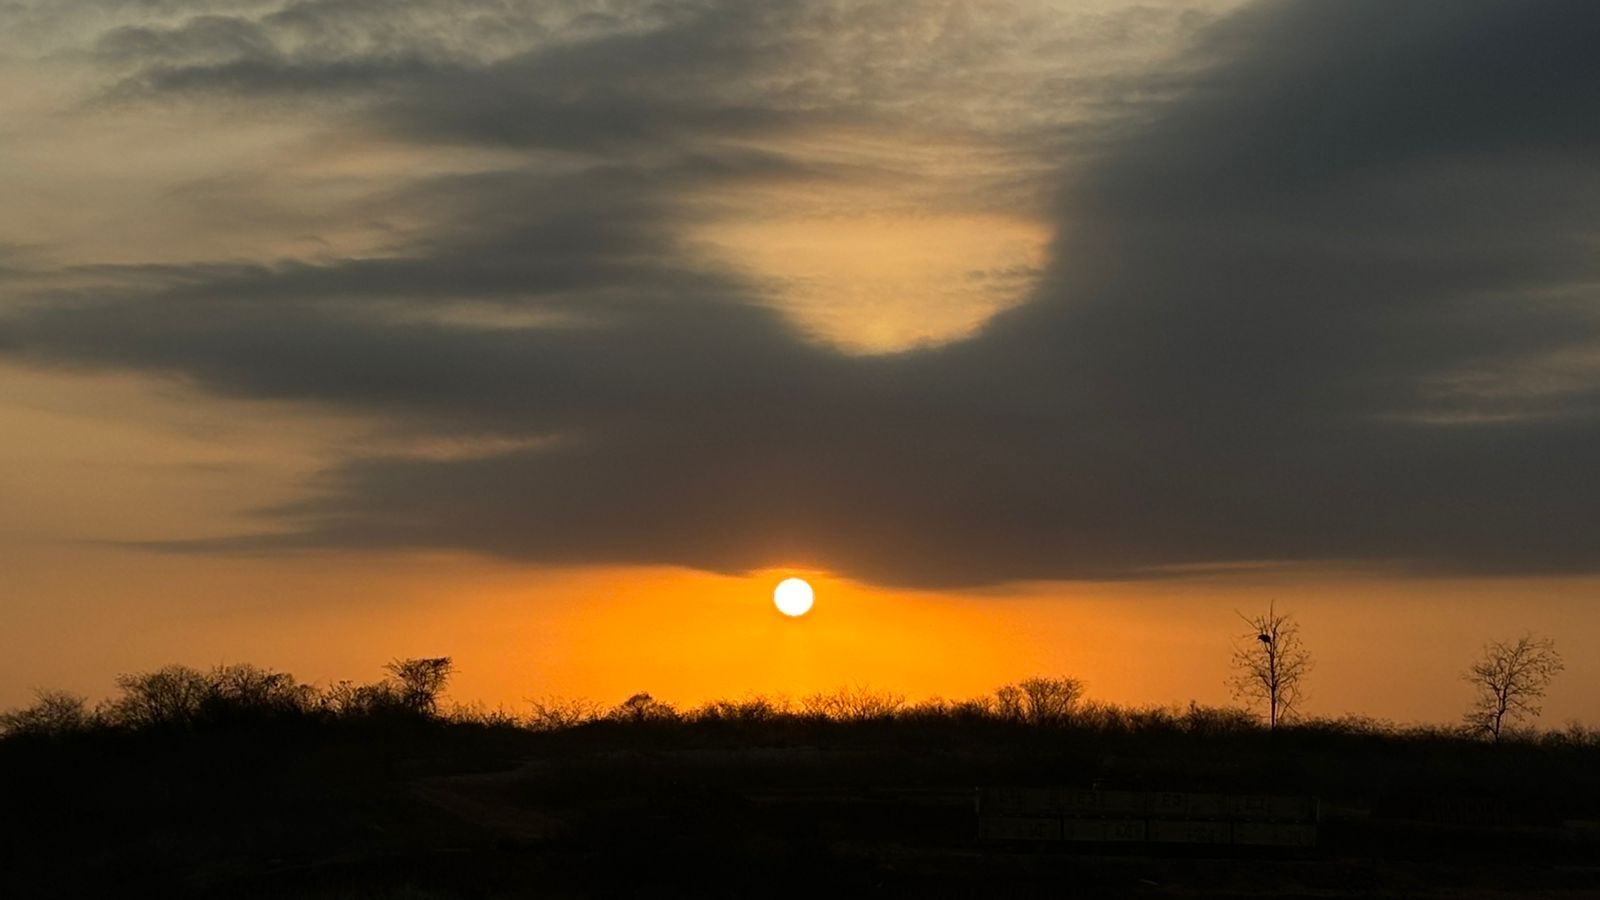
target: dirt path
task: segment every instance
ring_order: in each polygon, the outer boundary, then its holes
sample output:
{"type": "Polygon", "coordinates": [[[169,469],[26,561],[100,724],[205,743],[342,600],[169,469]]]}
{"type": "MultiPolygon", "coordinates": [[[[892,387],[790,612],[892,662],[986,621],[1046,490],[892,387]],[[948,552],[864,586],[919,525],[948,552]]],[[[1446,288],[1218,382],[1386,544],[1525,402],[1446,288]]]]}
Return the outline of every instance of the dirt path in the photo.
{"type": "Polygon", "coordinates": [[[526,781],[535,764],[531,763],[515,769],[498,772],[428,777],[414,782],[411,789],[415,796],[465,822],[482,828],[499,836],[521,842],[543,841],[559,834],[564,826],[561,820],[520,803],[515,800],[517,783],[526,781]]]}

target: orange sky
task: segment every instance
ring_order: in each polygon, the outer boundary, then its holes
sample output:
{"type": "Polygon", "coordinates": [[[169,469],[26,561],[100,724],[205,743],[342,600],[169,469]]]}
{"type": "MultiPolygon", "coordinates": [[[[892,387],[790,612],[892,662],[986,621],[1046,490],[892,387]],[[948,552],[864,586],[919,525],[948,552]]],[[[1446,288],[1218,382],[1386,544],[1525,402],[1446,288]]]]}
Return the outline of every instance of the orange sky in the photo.
{"type": "MultiPolygon", "coordinates": [[[[457,552],[362,552],[325,534],[326,551],[273,556],[154,552],[149,543],[226,538],[295,526],[262,512],[339,487],[357,462],[472,461],[556,441],[598,439],[600,449],[652,453],[651,429],[732,383],[732,407],[793,401],[802,410],[881,392],[884,406],[865,404],[837,421],[871,433],[887,409],[902,415],[879,435],[831,444],[831,434],[770,471],[807,471],[808,449],[892,468],[932,443],[924,478],[893,498],[863,497],[825,535],[841,535],[862,508],[905,517],[868,536],[909,532],[923,511],[902,508],[949,487],[943,457],[980,462],[989,477],[1008,482],[1019,445],[1036,443],[1021,490],[981,493],[949,507],[1046,535],[1087,534],[1109,506],[1195,494],[1171,528],[1202,535],[1226,481],[1192,466],[1197,455],[1229,476],[1234,428],[1324,408],[1354,384],[1401,386],[1390,406],[1330,409],[1327,428],[1407,420],[1439,449],[1397,462],[1375,447],[1375,496],[1465,446],[1454,470],[1470,490],[1425,497],[1391,517],[1362,497],[1342,521],[1416,542],[1373,559],[1447,545],[1451,510],[1483,513],[1519,491],[1555,510],[1550,531],[1513,535],[1561,563],[1542,568],[1536,551],[1516,571],[1580,571],[1594,515],[1561,502],[1593,432],[1471,444],[1468,424],[1522,422],[1531,433],[1593,412],[1596,344],[1513,346],[1501,357],[1489,337],[1566,334],[1574,324],[1533,316],[1594,287],[1586,256],[1551,275],[1555,250],[1592,244],[1592,214],[1556,215],[1591,182],[1538,162],[1503,183],[1451,156],[1472,134],[1437,137],[1448,165],[1411,157],[1429,143],[1401,133],[1395,170],[1358,153],[1337,199],[1308,190],[1238,226],[1237,255],[1175,269],[1173,307],[1081,318],[1120,278],[1227,233],[1236,198],[1121,223],[1122,209],[1200,198],[1215,174],[1278,172],[1260,161],[1293,144],[1280,170],[1310,175],[1379,131],[1319,68],[1282,81],[1335,92],[1324,106],[1307,107],[1310,138],[1279,143],[1276,68],[1305,54],[1276,53],[1224,86],[1251,100],[1155,126],[1175,89],[1213,55],[1280,46],[1206,31],[1243,5],[1237,0],[774,5],[768,15],[724,16],[714,5],[668,23],[659,4],[615,4],[620,13],[562,19],[566,6],[530,9],[524,21],[495,0],[370,4],[233,3],[224,30],[209,4],[14,3],[15,28],[0,26],[0,708],[25,703],[36,687],[105,696],[116,674],[176,663],[254,662],[318,682],[372,679],[395,656],[453,655],[458,700],[524,709],[526,698],[585,697],[610,705],[641,689],[679,704],[764,692],[797,696],[850,684],[953,699],[1034,674],[1084,679],[1091,696],[1124,704],[1221,703],[1236,615],[1276,602],[1302,623],[1315,659],[1306,712],[1449,721],[1468,699],[1459,675],[1483,642],[1529,630],[1553,636],[1569,665],[1553,686],[1543,722],[1600,724],[1600,578],[1401,578],[1368,567],[1268,568],[1169,580],[1000,584],[980,591],[900,591],[772,560],[770,571],[734,577],[668,566],[529,566],[457,552]],[[1331,300],[1317,292],[1368,251],[1452,297],[1459,269],[1532,266],[1526,291],[1489,316],[1381,319],[1368,292],[1331,300]],[[507,389],[474,417],[470,395],[388,386],[425,367],[393,348],[392,324],[438,325],[443,346],[497,332],[528,338],[479,383],[472,355],[441,357],[439,381],[507,389]],[[550,356],[543,325],[680,310],[616,332],[638,341],[550,356]],[[997,314],[1035,304],[995,345],[951,368],[873,369],[956,341],[979,341],[997,314]],[[802,572],[818,589],[814,612],[781,617],[769,590],[784,574],[802,572]],[[900,377],[955,394],[1013,358],[1021,367],[946,408],[900,377]],[[524,68],[553,46],[593,96],[524,68]],[[1187,420],[1192,366],[1216,365],[1214,404],[1187,420]],[[1371,345],[1294,349],[1326,332],[1328,309],[1368,318],[1331,321],[1371,345]],[[1304,363],[1332,367],[1273,405],[1277,376],[1304,363]],[[1100,494],[1093,465],[1127,461],[1126,492],[1100,494]],[[566,110],[570,135],[500,128],[566,110]],[[158,96],[163,78],[191,66],[204,89],[158,96]],[[595,395],[539,406],[540,393],[593,379],[595,395]],[[1190,294],[1235,317],[1232,331],[1189,313],[1190,294]],[[703,35],[695,53],[662,53],[651,35],[703,35]],[[1479,222],[1510,221],[1509,248],[1495,257],[1479,222]],[[1098,172],[1110,186],[1068,204],[1058,193],[1098,172]],[[210,70],[271,75],[276,64],[305,70],[248,86],[210,70]],[[1413,371],[1402,365],[1435,335],[1451,346],[1413,371]],[[365,323],[351,352],[317,328],[365,323]],[[447,287],[407,292],[419,272],[451,273],[447,287]],[[1010,423],[992,444],[964,444],[969,430],[1010,423]],[[312,272],[311,286],[278,296],[271,283],[312,272]],[[392,79],[395,59],[427,71],[417,83],[392,79]],[[1329,258],[1251,254],[1328,246],[1329,258]],[[297,382],[320,370],[347,392],[297,382]],[[1133,148],[1115,142],[1151,125],[1154,138],[1133,148]],[[1253,297],[1249,277],[1289,273],[1253,297]],[[230,286],[240,271],[264,280],[251,291],[230,286]],[[1253,365],[1278,366],[1253,383],[1239,373],[1253,365]],[[1085,452],[1071,471],[1052,448],[1085,452]],[[705,322],[761,326],[748,332],[708,329],[705,322]]],[[[1313,523],[1339,494],[1340,445],[1316,442],[1265,457],[1282,481],[1249,523],[1312,484],[1313,523]],[[1306,446],[1334,448],[1303,471],[1278,464],[1306,446]]],[[[708,412],[667,436],[700,454],[749,427],[708,412]]],[[[705,561],[659,544],[528,557],[705,561]]],[[[1135,279],[1122,308],[1139,306],[1169,286],[1135,279]]],[[[1435,297],[1409,280],[1379,285],[1378,297],[1435,297]]],[[[1300,13],[1264,3],[1262,29],[1300,13]]]]}
{"type": "Polygon", "coordinates": [[[1483,641],[1531,630],[1554,636],[1569,665],[1552,688],[1543,722],[1600,722],[1600,663],[1586,649],[1600,644],[1600,627],[1592,613],[1600,579],[1403,579],[1351,572],[1282,569],[1164,581],[1019,585],[972,592],[910,592],[864,586],[798,568],[818,589],[814,612],[796,621],[776,613],[769,592],[788,569],[735,578],[672,568],[523,566],[456,554],[314,555],[251,558],[155,553],[114,544],[245,527],[249,509],[291,497],[333,442],[386,441],[382,435],[279,405],[205,399],[177,382],[4,368],[9,393],[0,403],[0,503],[32,514],[0,522],[0,610],[0,708],[26,703],[35,688],[63,688],[98,697],[112,691],[114,675],[176,662],[199,666],[242,660],[289,671],[308,681],[376,679],[382,663],[396,656],[452,655],[459,663],[452,698],[519,710],[528,698],[581,697],[610,705],[641,689],[680,704],[751,693],[802,695],[843,686],[868,686],[918,696],[975,696],[1007,681],[1038,674],[1080,676],[1095,698],[1128,704],[1222,703],[1236,610],[1250,612],[1273,600],[1298,617],[1317,663],[1305,709],[1317,715],[1361,714],[1407,721],[1451,721],[1468,698],[1459,674],[1483,641]]]}
{"type": "Polygon", "coordinates": [[[441,555],[408,558],[198,559],[80,546],[6,554],[8,618],[0,649],[0,707],[24,703],[33,687],[59,687],[103,697],[115,674],[177,661],[199,666],[242,660],[283,669],[311,681],[375,679],[383,662],[395,656],[451,654],[459,666],[451,697],[521,711],[529,698],[582,697],[610,705],[641,689],[680,704],[751,693],[791,695],[850,685],[889,689],[914,697],[971,697],[1006,681],[1042,673],[1085,678],[1093,697],[1129,704],[1224,703],[1229,646],[1238,631],[1234,610],[1253,611],[1273,599],[1297,616],[1317,661],[1306,711],[1317,715],[1363,714],[1405,721],[1451,720],[1468,696],[1457,675],[1484,639],[1532,629],[1555,636],[1569,663],[1550,694],[1544,722],[1600,721],[1600,701],[1592,690],[1600,668],[1584,649],[1599,637],[1586,608],[1600,580],[1421,582],[1284,572],[1206,581],[1032,586],[978,593],[912,593],[872,589],[803,571],[817,588],[817,605],[805,618],[788,620],[772,608],[769,591],[785,572],[730,578],[671,568],[537,569],[441,555]]]}

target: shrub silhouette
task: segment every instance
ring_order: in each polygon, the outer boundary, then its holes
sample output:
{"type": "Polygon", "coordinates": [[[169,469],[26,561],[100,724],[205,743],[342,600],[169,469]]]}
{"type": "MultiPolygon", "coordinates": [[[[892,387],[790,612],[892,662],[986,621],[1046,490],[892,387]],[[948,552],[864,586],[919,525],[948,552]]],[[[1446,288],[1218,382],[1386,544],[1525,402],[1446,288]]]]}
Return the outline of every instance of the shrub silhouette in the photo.
{"type": "Polygon", "coordinates": [[[136,728],[186,726],[194,723],[208,694],[208,683],[204,674],[187,666],[170,665],[151,672],[119,675],[115,681],[122,692],[121,696],[110,701],[105,710],[109,720],[115,724],[136,728]]]}
{"type": "Polygon", "coordinates": [[[1214,736],[1224,736],[1260,730],[1260,722],[1250,711],[1238,708],[1203,706],[1191,701],[1180,720],[1183,730],[1191,734],[1214,736]]]}
{"type": "Polygon", "coordinates": [[[526,721],[526,726],[535,731],[556,731],[568,729],[591,723],[600,718],[602,714],[601,708],[595,702],[585,699],[566,700],[558,698],[529,699],[531,709],[526,721]]]}
{"type": "Polygon", "coordinates": [[[510,729],[524,727],[525,722],[512,712],[502,707],[491,708],[479,701],[469,704],[454,704],[442,718],[453,724],[464,724],[490,728],[510,729]]]}
{"type": "Polygon", "coordinates": [[[7,736],[28,736],[54,738],[85,730],[92,724],[93,718],[88,711],[84,697],[61,691],[41,690],[36,692],[36,701],[32,706],[0,714],[0,734],[7,736]]]}
{"type": "Polygon", "coordinates": [[[396,718],[413,719],[434,715],[432,710],[419,706],[414,699],[408,698],[397,680],[387,679],[382,681],[358,685],[349,681],[336,682],[324,691],[319,698],[319,706],[337,718],[348,719],[396,718]]]}
{"type": "Polygon", "coordinates": [[[453,671],[453,663],[450,657],[395,659],[384,666],[396,682],[395,690],[400,702],[414,713],[433,716],[437,710],[439,696],[453,671]]]}
{"type": "Polygon", "coordinates": [[[905,706],[905,696],[897,693],[875,690],[858,686],[853,688],[840,688],[834,691],[814,693],[801,699],[800,704],[802,713],[809,717],[841,721],[864,721],[891,718],[905,706]]]}
{"type": "MultiPolygon", "coordinates": [[[[1236,738],[1266,731],[1266,726],[1245,708],[1205,706],[1192,702],[1185,707],[1131,707],[1086,700],[1083,681],[1068,677],[1036,677],[1006,684],[981,697],[953,701],[935,697],[908,704],[902,694],[857,686],[813,693],[793,703],[785,696],[713,700],[686,712],[643,691],[608,709],[587,700],[546,699],[529,701],[530,712],[521,718],[507,711],[457,705],[441,716],[440,696],[454,670],[451,657],[396,659],[384,666],[389,677],[366,685],[342,680],[323,689],[299,682],[290,674],[245,664],[220,665],[206,672],[177,664],[116,678],[120,693],[90,712],[83,698],[58,691],[40,691],[33,705],[0,714],[0,738],[58,737],[105,728],[133,731],[223,729],[292,720],[326,723],[369,720],[420,721],[559,733],[600,722],[628,724],[670,723],[731,729],[762,729],[761,735],[825,724],[899,723],[920,728],[1015,726],[1106,736],[1236,738]]],[[[1467,737],[1464,731],[1395,724],[1357,717],[1307,720],[1291,726],[1295,734],[1457,742],[1467,737]]],[[[1580,751],[1600,747],[1600,732],[1575,723],[1560,731],[1504,728],[1501,742],[1580,751]]]]}
{"type": "Polygon", "coordinates": [[[718,700],[710,701],[691,713],[690,718],[695,722],[742,724],[765,723],[776,721],[793,713],[786,698],[771,698],[752,696],[737,700],[718,700]]]}
{"type": "Polygon", "coordinates": [[[679,713],[672,705],[655,699],[648,692],[641,692],[633,695],[613,709],[606,717],[614,721],[636,723],[674,721],[681,718],[679,713]]]}
{"type": "MultiPolygon", "coordinates": [[[[1074,678],[1024,679],[969,700],[921,699],[859,688],[818,693],[801,702],[760,696],[715,700],[685,712],[642,692],[606,708],[586,701],[537,700],[517,732],[506,714],[439,700],[427,715],[399,677],[316,689],[282,674],[245,665],[205,671],[172,667],[123,677],[123,690],[100,717],[86,713],[81,698],[53,693],[0,718],[0,851],[0,896],[183,896],[191,891],[146,889],[141,872],[162,888],[192,884],[195,871],[224,872],[204,896],[434,896],[491,896],[545,874],[548,854],[579,852],[567,885],[580,895],[595,883],[595,848],[617,848],[602,864],[647,879],[688,851],[695,866],[749,865],[760,888],[805,866],[829,864],[811,835],[880,836],[896,851],[927,839],[942,852],[970,835],[973,785],[1079,787],[1117,790],[1303,794],[1324,797],[1334,808],[1370,808],[1375,819],[1428,817],[1453,797],[1484,803],[1543,834],[1564,820],[1591,816],[1600,800],[1600,732],[1576,725],[1531,739],[1508,728],[1497,747],[1456,732],[1355,718],[1282,722],[1276,734],[1246,710],[1200,706],[1127,707],[1087,698],[1074,678]],[[548,810],[567,836],[529,853],[494,847],[462,854],[458,847],[486,843],[479,829],[532,823],[528,810],[548,810]],[[393,872],[396,879],[426,879],[425,888],[356,890],[393,872]],[[7,890],[7,874],[28,866],[44,890],[7,890]],[[762,854],[766,846],[799,848],[778,867],[762,854]],[[470,866],[495,867],[468,892],[470,866]],[[92,886],[71,881],[79,871],[94,871],[92,886]],[[247,871],[264,879],[250,886],[233,873],[247,871]],[[417,806],[420,797],[450,815],[417,806]]],[[[1385,828],[1351,835],[1363,855],[1395,832],[1429,842],[1437,829],[1385,828]]],[[[1562,843],[1538,862],[1587,861],[1587,845],[1562,843]]],[[[827,887],[838,893],[883,870],[851,867],[827,887]]],[[[1330,878],[1348,879],[1343,854],[1330,878]]]]}
{"type": "Polygon", "coordinates": [[[1068,722],[1084,692],[1084,685],[1079,679],[1062,677],[1034,677],[1012,684],[1003,685],[994,692],[995,714],[1005,720],[1036,725],[1059,725],[1068,722]]]}
{"type": "Polygon", "coordinates": [[[393,685],[387,682],[358,685],[348,680],[341,680],[330,685],[319,697],[319,707],[336,718],[358,718],[406,712],[405,707],[393,685]]]}
{"type": "Polygon", "coordinates": [[[299,683],[289,674],[260,668],[246,664],[217,666],[207,678],[199,709],[199,719],[208,724],[221,724],[231,721],[254,720],[308,714],[316,708],[317,692],[313,686],[299,683]]]}
{"type": "Polygon", "coordinates": [[[122,693],[104,706],[103,714],[109,724],[135,728],[152,727],[213,727],[267,719],[309,715],[320,706],[315,687],[298,683],[292,675],[245,664],[219,665],[207,673],[181,665],[167,666],[151,672],[121,675],[116,681],[122,693]]]}

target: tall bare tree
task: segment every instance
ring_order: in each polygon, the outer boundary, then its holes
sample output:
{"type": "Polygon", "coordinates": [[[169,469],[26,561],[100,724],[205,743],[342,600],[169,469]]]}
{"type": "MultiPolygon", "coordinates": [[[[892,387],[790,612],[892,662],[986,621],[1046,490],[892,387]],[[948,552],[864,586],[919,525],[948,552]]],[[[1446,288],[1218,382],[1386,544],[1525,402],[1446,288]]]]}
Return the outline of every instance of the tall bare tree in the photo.
{"type": "Polygon", "coordinates": [[[1526,633],[1514,641],[1494,641],[1483,646],[1479,659],[1461,676],[1474,687],[1475,695],[1472,704],[1464,718],[1467,726],[1478,734],[1489,734],[1494,741],[1499,741],[1504,725],[1536,718],[1541,712],[1541,702],[1550,683],[1565,667],[1552,639],[1526,633]]]}
{"type": "Polygon", "coordinates": [[[1264,613],[1249,616],[1239,612],[1239,616],[1249,627],[1236,643],[1232,660],[1233,673],[1227,682],[1235,698],[1265,707],[1270,728],[1275,729],[1280,722],[1294,715],[1297,705],[1304,697],[1304,679],[1313,667],[1312,657],[1301,642],[1298,625],[1291,615],[1277,613],[1274,601],[1264,613]]]}

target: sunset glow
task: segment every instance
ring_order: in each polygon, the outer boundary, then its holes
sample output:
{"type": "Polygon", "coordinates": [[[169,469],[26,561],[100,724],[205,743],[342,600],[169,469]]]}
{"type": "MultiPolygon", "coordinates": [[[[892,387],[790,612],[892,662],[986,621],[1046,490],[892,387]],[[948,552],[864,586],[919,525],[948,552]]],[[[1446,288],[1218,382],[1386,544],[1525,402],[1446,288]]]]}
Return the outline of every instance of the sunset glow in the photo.
{"type": "Polygon", "coordinates": [[[1600,1],[1549,0],[0,0],[0,897],[887,896],[1600,897],[1600,230],[1600,1]]]}
{"type": "MultiPolygon", "coordinates": [[[[0,11],[0,709],[56,686],[98,700],[128,671],[248,659],[324,683],[366,677],[395,655],[454,655],[453,699],[525,708],[528,698],[563,695],[611,706],[640,691],[679,705],[754,692],[798,695],[864,682],[917,697],[977,694],[1033,673],[1083,678],[1092,696],[1130,703],[1231,703],[1223,679],[1237,610],[1272,600],[1298,616],[1319,666],[1307,709],[1446,723],[1460,716],[1463,666],[1484,641],[1537,630],[1574,649],[1600,644],[1600,486],[1593,159],[1581,109],[1589,55],[1560,46],[1511,60],[1596,15],[1577,4],[1473,4],[1390,18],[1375,5],[1227,0],[821,3],[646,3],[356,2],[19,0],[0,11]],[[1482,66],[1473,49],[1506,35],[1506,65],[1482,66]]],[[[1575,651],[1545,703],[1545,723],[1600,720],[1600,661],[1575,651]]]]}
{"type": "Polygon", "coordinates": [[[814,594],[812,587],[803,579],[792,577],[784,580],[777,585],[773,593],[774,604],[780,612],[789,617],[798,617],[804,615],[812,609],[814,594]]]}

